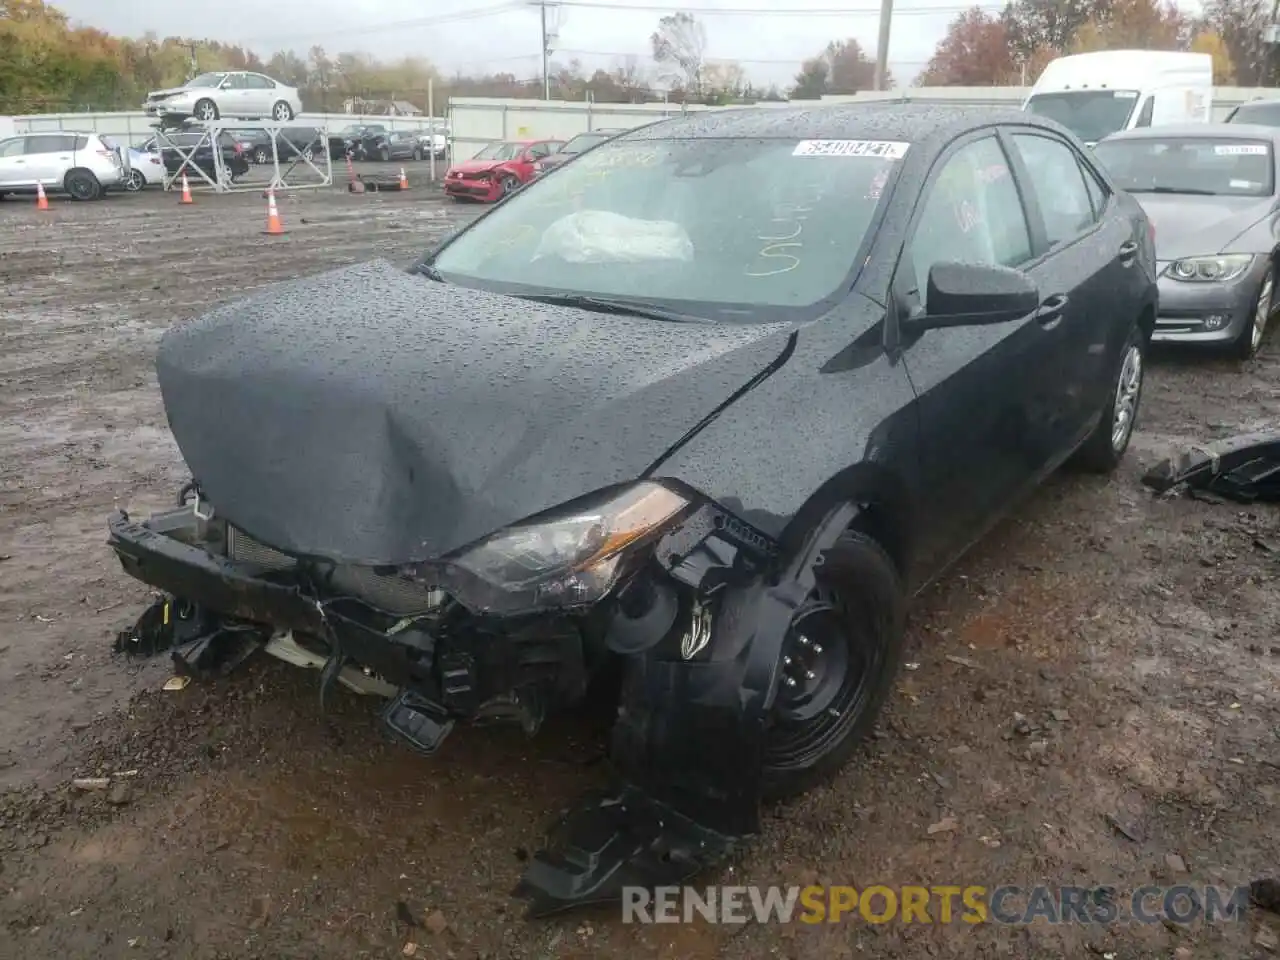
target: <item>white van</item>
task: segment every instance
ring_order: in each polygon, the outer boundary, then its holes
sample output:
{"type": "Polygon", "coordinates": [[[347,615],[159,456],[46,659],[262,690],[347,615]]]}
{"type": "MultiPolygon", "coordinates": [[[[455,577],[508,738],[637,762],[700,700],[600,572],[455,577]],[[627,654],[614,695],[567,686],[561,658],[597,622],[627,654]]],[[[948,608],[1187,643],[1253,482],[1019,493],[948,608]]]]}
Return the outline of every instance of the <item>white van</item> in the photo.
{"type": "Polygon", "coordinates": [[[1059,57],[1048,64],[1036,82],[1022,108],[1061,123],[1090,145],[1113,133],[1134,128],[1211,120],[1213,91],[1213,66],[1210,54],[1137,50],[1120,50],[1059,57]]]}

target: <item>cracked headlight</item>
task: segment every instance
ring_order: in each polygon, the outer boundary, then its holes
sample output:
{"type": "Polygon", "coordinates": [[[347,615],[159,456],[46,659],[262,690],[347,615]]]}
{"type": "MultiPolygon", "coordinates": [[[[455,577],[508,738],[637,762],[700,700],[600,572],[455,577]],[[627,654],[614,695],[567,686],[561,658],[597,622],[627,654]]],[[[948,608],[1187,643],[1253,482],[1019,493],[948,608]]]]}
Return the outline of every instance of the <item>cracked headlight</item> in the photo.
{"type": "Polygon", "coordinates": [[[476,612],[505,615],[588,606],[604,598],[626,570],[626,560],[636,550],[653,542],[691,504],[687,498],[660,484],[646,481],[602,496],[585,499],[506,528],[465,549],[441,564],[417,566],[405,572],[419,580],[433,579],[461,604],[476,612]]]}
{"type": "Polygon", "coordinates": [[[1175,280],[1191,282],[1226,282],[1237,278],[1247,271],[1255,258],[1251,255],[1237,254],[1188,258],[1175,261],[1166,268],[1165,274],[1175,280]]]}

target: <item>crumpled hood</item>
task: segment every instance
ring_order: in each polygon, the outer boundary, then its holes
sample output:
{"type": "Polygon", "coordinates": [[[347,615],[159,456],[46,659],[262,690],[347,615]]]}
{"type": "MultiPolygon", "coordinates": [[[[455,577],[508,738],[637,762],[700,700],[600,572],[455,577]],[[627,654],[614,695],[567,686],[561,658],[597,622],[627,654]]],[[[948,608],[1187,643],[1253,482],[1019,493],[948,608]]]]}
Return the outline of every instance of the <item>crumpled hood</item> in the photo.
{"type": "Polygon", "coordinates": [[[354,563],[393,564],[436,558],[509,524],[583,494],[639,477],[703,419],[778,358],[788,344],[790,325],[679,324],[554,307],[431,281],[377,261],[274,287],[167,331],[158,349],[157,370],[169,423],[186,462],[216,511],[257,539],[286,552],[354,563]]]}
{"type": "Polygon", "coordinates": [[[490,160],[470,160],[453,164],[450,168],[448,172],[452,173],[454,172],[475,173],[489,171],[500,165],[504,161],[490,160]]]}
{"type": "MultiPolygon", "coordinates": [[[[1271,198],[1172,195],[1135,193],[1134,198],[1138,200],[1155,227],[1157,259],[1162,262],[1187,257],[1225,252],[1234,239],[1264,216],[1270,208],[1271,198]]],[[[1260,250],[1230,252],[1265,252],[1260,250]]]]}

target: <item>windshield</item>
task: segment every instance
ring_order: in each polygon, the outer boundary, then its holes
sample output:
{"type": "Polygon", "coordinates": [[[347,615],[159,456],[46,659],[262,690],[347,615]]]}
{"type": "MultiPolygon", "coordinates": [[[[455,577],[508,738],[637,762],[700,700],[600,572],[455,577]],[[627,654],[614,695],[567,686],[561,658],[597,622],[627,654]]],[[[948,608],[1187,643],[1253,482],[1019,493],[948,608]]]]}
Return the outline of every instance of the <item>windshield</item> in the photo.
{"type": "Polygon", "coordinates": [[[558,152],[566,154],[575,154],[580,153],[611,138],[613,134],[583,134],[573,138],[563,145],[558,152]]]}
{"type": "Polygon", "coordinates": [[[216,87],[225,77],[226,73],[207,73],[199,75],[187,82],[186,86],[191,87],[216,87]]]}
{"type": "Polygon", "coordinates": [[[499,142],[489,144],[474,155],[473,159],[484,160],[508,160],[514,158],[520,150],[520,144],[499,142]]]}
{"type": "Polygon", "coordinates": [[[1032,95],[1026,104],[1027,110],[1060,123],[1086,143],[1094,143],[1125,128],[1138,100],[1139,92],[1131,90],[1082,90],[1032,95]]]}
{"type": "Polygon", "coordinates": [[[1241,124],[1256,124],[1268,126],[1280,126],[1280,100],[1244,104],[1237,108],[1227,117],[1225,122],[1241,124]]]}
{"type": "Polygon", "coordinates": [[[741,322],[761,322],[791,318],[795,309],[809,310],[844,292],[890,177],[908,145],[849,141],[698,139],[662,141],[617,141],[601,145],[547,179],[534,181],[444,246],[432,264],[446,280],[503,293],[618,298],[655,302],[686,315],[741,322]]]}
{"type": "Polygon", "coordinates": [[[1108,140],[1096,146],[1095,155],[1123,189],[1133,192],[1153,192],[1260,197],[1273,195],[1274,189],[1274,168],[1271,145],[1264,141],[1215,137],[1147,138],[1108,140]]]}

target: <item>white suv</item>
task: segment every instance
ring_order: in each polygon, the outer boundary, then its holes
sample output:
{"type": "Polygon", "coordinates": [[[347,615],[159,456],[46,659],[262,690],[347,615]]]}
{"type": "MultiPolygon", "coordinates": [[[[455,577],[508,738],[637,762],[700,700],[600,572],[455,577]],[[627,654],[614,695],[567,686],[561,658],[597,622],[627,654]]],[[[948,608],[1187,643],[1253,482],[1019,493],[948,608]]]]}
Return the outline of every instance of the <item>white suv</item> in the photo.
{"type": "Polygon", "coordinates": [[[70,132],[28,133],[0,140],[0,197],[7,193],[36,193],[37,184],[42,184],[46,192],[64,192],[77,200],[95,200],[101,198],[106,189],[122,187],[125,181],[124,161],[117,147],[95,134],[70,132]]]}

